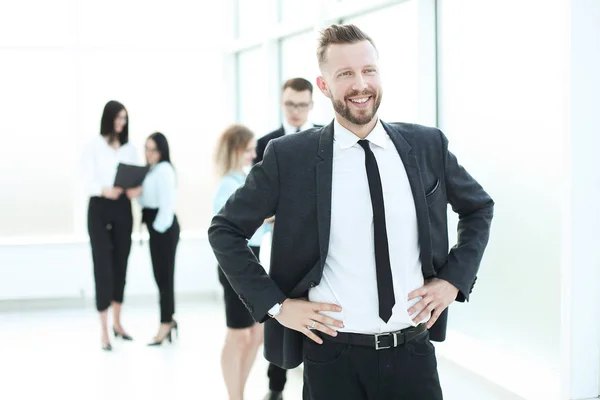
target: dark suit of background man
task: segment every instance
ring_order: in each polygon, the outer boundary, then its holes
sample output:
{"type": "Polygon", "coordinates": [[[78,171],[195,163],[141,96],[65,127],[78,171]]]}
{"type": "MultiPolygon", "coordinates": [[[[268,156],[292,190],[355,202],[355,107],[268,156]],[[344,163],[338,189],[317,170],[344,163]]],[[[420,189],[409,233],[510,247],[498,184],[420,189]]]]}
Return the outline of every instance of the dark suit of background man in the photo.
{"type": "MultiPolygon", "coordinates": [[[[307,80],[303,78],[294,78],[286,81],[282,87],[281,103],[284,119],[280,128],[264,136],[257,141],[256,157],[254,161],[255,164],[262,161],[264,153],[268,143],[272,140],[283,136],[298,133],[314,127],[315,125],[308,121],[308,115],[313,106],[312,96],[313,92],[313,85],[307,80]]],[[[281,400],[283,391],[286,383],[286,370],[281,368],[271,362],[268,369],[269,385],[269,392],[264,400],[281,400]]]]}
{"type": "Polygon", "coordinates": [[[265,354],[268,360],[288,370],[304,362],[304,399],[321,400],[341,399],[348,400],[379,399],[442,400],[434,348],[430,340],[444,341],[448,306],[454,301],[468,300],[489,236],[494,202],[448,150],[448,141],[439,129],[404,123],[385,123],[378,118],[377,110],[382,98],[377,51],[371,39],[354,25],[333,25],[322,32],[317,53],[322,76],[317,79],[319,89],[332,101],[336,117],[329,126],[273,140],[266,149],[263,161],[252,169],[244,186],[234,193],[209,227],[209,239],[222,269],[255,320],[265,322],[265,354]],[[265,218],[276,215],[269,276],[254,258],[246,243],[265,218]],[[459,216],[457,244],[449,252],[447,230],[447,203],[459,216]]]}

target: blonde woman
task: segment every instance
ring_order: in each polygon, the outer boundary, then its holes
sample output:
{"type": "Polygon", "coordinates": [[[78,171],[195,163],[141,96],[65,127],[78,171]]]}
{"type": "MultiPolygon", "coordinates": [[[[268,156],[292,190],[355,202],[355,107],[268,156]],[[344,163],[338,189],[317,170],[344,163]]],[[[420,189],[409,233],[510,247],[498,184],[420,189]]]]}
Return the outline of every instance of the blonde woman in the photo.
{"type": "MultiPolygon", "coordinates": [[[[234,290],[222,270],[218,268],[219,279],[224,291],[224,295],[227,331],[221,359],[223,376],[228,392],[230,400],[242,400],[245,386],[248,376],[255,359],[257,351],[263,340],[263,333],[262,326],[254,321],[251,315],[234,290]]],[[[256,157],[256,141],[254,133],[246,127],[241,125],[232,125],[223,132],[218,141],[215,161],[216,167],[220,180],[213,204],[213,213],[217,214],[230,197],[239,187],[243,185],[246,177],[245,169],[251,166],[253,161],[256,157]]],[[[260,246],[266,227],[262,226],[247,243],[257,260],[259,258],[260,246]]]]}

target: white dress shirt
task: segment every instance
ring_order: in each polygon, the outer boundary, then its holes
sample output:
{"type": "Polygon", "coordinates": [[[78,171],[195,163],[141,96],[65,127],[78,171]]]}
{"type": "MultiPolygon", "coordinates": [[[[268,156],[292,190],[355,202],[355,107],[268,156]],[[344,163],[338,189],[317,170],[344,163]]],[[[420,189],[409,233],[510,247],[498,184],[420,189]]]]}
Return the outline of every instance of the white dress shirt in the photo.
{"type": "Polygon", "coordinates": [[[282,124],[286,135],[295,133],[303,131],[314,127],[313,123],[309,121],[306,122],[301,126],[299,131],[298,132],[298,128],[290,124],[285,120],[284,120],[282,124]]]}
{"type": "Polygon", "coordinates": [[[378,164],[384,197],[385,215],[395,298],[396,302],[390,319],[387,324],[379,317],[374,244],[374,232],[372,206],[365,165],[365,153],[358,143],[359,138],[334,120],[334,129],[331,220],[329,250],[320,284],[309,291],[309,300],[340,305],[343,312],[327,312],[323,313],[342,321],[345,327],[338,331],[371,334],[396,331],[415,325],[408,313],[408,309],[420,299],[408,302],[408,294],[423,285],[424,281],[421,268],[416,211],[409,181],[402,161],[392,141],[379,121],[367,137],[378,164]]]}
{"type": "Polygon", "coordinates": [[[169,162],[163,161],[153,166],[146,176],[143,183],[142,194],[137,202],[144,208],[159,209],[153,223],[153,229],[162,234],[169,229],[173,223],[174,219],[177,196],[177,188],[175,171],[173,167],[169,162]]]}
{"type": "Polygon", "coordinates": [[[116,149],[110,146],[104,137],[98,134],[90,142],[84,152],[83,169],[86,191],[89,197],[100,196],[104,188],[113,187],[117,169],[119,163],[135,165],[139,165],[139,161],[138,154],[134,146],[129,142],[116,149]]]}

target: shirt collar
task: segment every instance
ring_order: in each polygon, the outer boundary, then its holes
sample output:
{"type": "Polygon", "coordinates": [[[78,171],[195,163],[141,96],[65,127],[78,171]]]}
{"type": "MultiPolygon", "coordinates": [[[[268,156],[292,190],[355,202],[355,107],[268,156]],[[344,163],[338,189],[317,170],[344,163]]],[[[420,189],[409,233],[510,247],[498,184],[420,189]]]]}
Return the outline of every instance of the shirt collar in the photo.
{"type": "MultiPolygon", "coordinates": [[[[334,139],[339,145],[341,149],[347,149],[357,144],[360,138],[344,127],[335,118],[334,123],[334,139]]],[[[378,120],[372,131],[367,135],[366,140],[373,144],[383,148],[386,148],[388,137],[386,132],[380,120],[378,120]]]]}
{"type": "MultiPolygon", "coordinates": [[[[289,134],[296,133],[298,129],[298,128],[289,124],[285,119],[282,124],[286,135],[289,134]]],[[[300,127],[300,131],[303,131],[314,127],[313,123],[309,121],[307,121],[300,127]]]]}

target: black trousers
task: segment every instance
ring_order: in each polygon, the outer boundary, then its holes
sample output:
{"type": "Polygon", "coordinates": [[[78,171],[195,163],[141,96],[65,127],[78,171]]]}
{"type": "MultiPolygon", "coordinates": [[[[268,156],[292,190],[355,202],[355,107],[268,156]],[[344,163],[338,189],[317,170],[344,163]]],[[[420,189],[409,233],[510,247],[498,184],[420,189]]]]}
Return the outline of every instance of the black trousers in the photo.
{"type": "Polygon", "coordinates": [[[269,389],[272,391],[283,392],[287,379],[287,371],[281,368],[274,364],[270,363],[268,369],[269,385],[269,389]]]}
{"type": "Polygon", "coordinates": [[[130,200],[123,196],[116,200],[97,197],[90,198],[88,209],[88,231],[90,239],[93,259],[97,310],[102,311],[107,310],[112,301],[123,303],[128,259],[131,247],[131,236],[133,222],[131,204],[130,200]]]}
{"type": "Polygon", "coordinates": [[[161,323],[168,323],[172,322],[175,311],[174,286],[174,277],[176,252],[180,234],[180,227],[176,216],[174,217],[173,224],[163,233],[157,232],[152,225],[156,217],[158,210],[144,208],[142,221],[146,224],[150,237],[149,243],[154,275],[159,291],[161,323]]]}
{"type": "Polygon", "coordinates": [[[304,346],[304,379],[303,400],[329,400],[333,399],[356,400],[442,400],[442,394],[437,371],[437,364],[434,345],[429,341],[429,332],[425,332],[407,343],[391,349],[377,350],[369,347],[353,346],[328,340],[323,334],[324,343],[320,345],[305,337],[304,346]]]}

